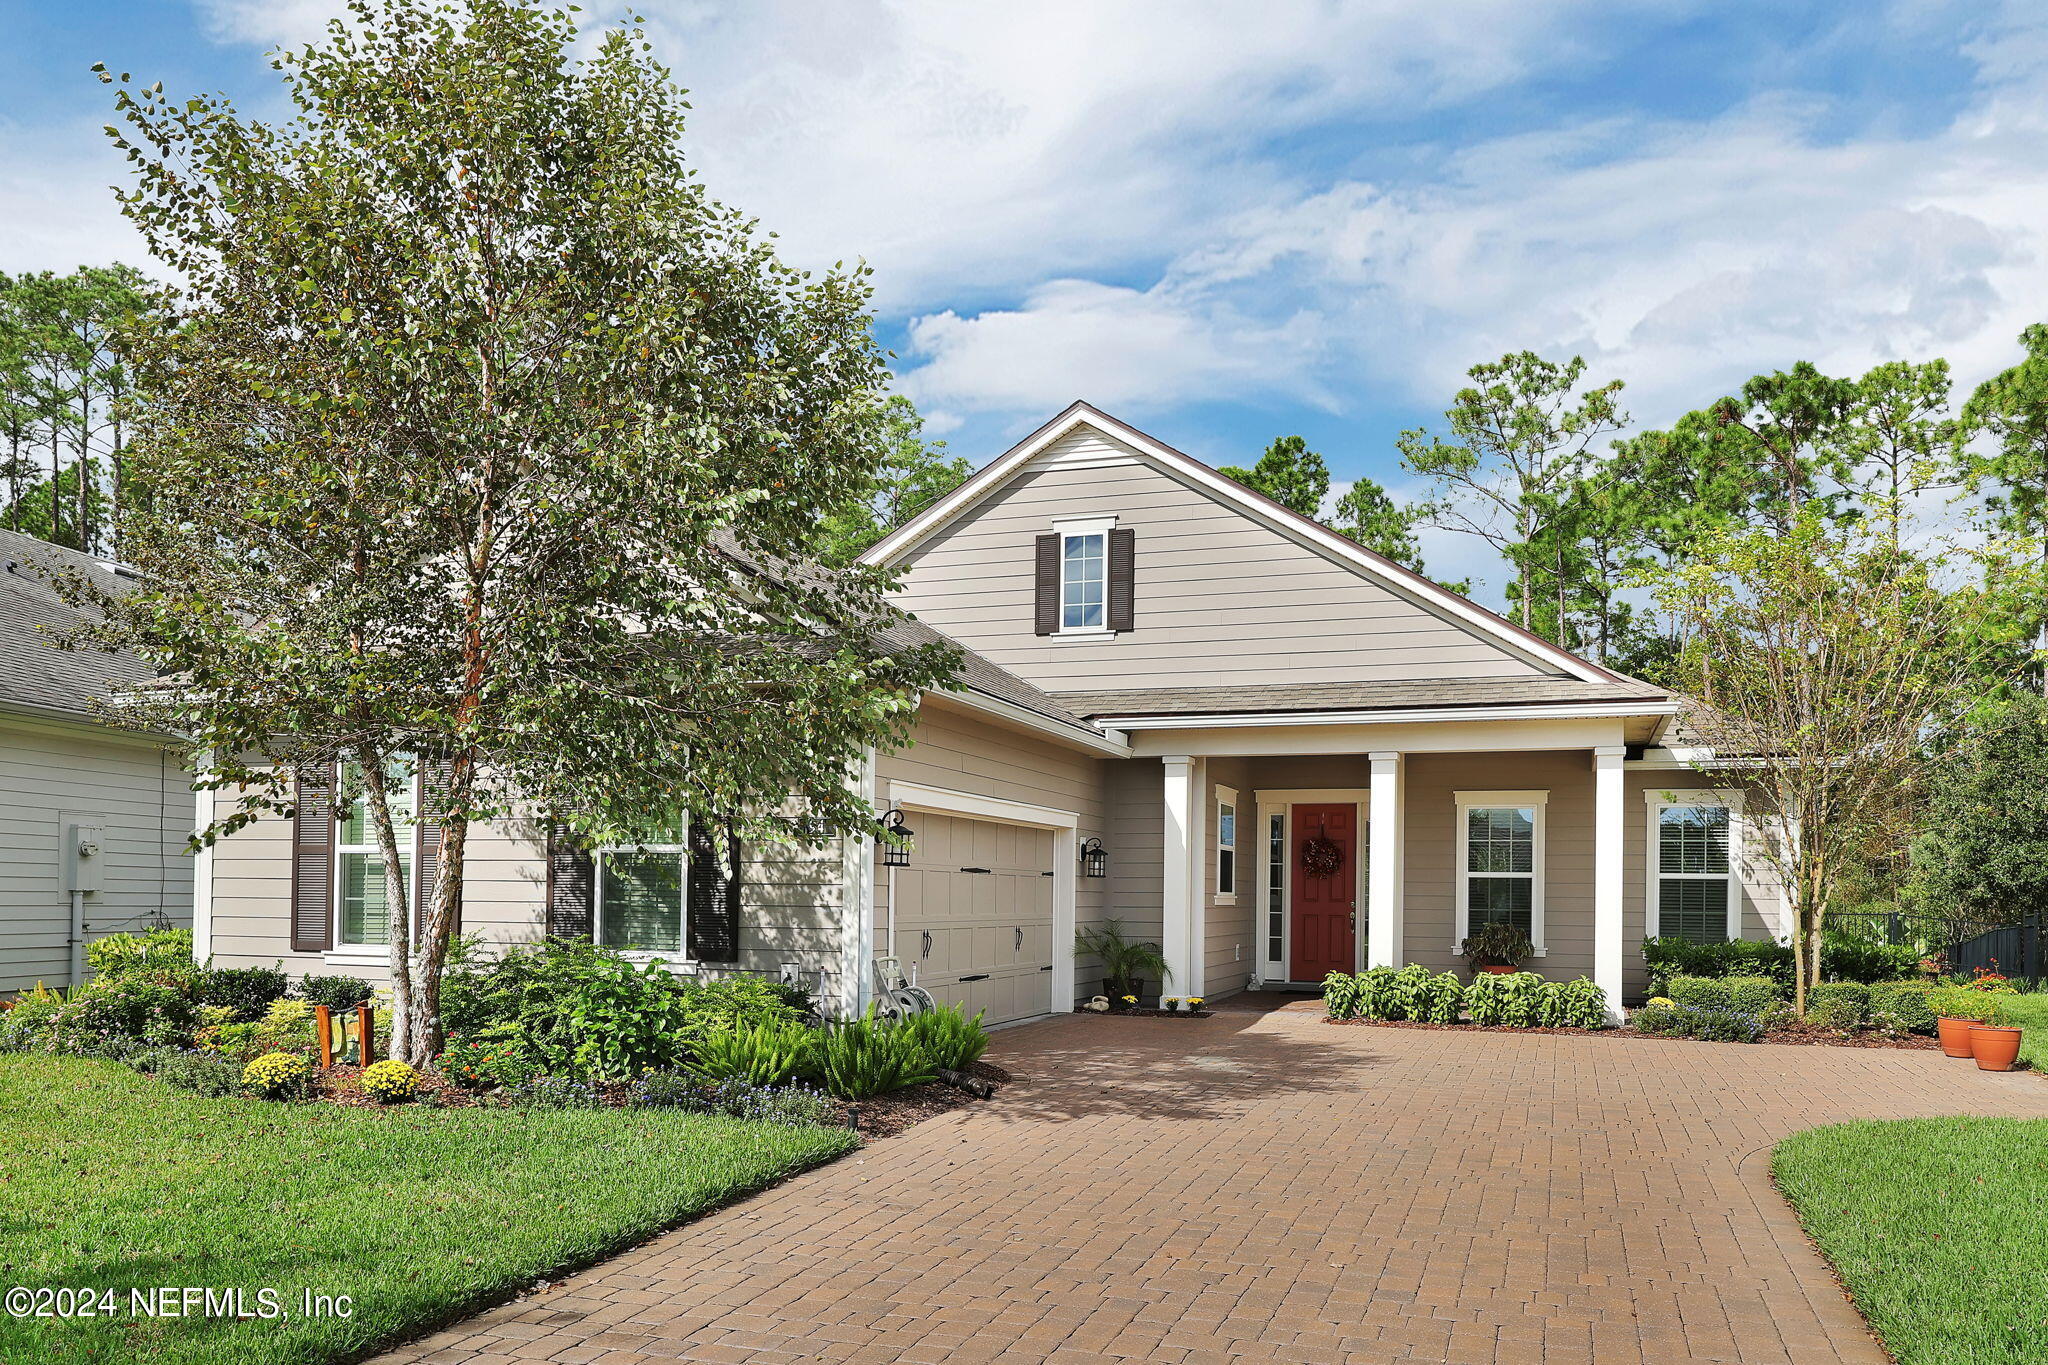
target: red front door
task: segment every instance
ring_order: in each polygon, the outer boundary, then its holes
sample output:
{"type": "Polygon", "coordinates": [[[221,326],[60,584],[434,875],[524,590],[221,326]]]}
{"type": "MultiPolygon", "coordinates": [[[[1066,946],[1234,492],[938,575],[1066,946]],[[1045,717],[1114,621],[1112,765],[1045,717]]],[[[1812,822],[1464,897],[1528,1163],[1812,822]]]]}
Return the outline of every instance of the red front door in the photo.
{"type": "Polygon", "coordinates": [[[1299,982],[1316,982],[1332,971],[1355,971],[1356,806],[1349,804],[1293,806],[1290,856],[1292,940],[1290,978],[1299,982]],[[1311,866],[1326,867],[1334,860],[1332,871],[1310,871],[1311,866]]]}

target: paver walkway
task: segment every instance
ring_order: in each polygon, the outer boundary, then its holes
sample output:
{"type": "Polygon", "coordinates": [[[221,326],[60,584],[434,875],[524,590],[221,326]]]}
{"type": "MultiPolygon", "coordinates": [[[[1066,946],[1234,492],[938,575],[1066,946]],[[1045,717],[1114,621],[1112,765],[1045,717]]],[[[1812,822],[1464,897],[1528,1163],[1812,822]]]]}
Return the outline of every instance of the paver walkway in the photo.
{"type": "Polygon", "coordinates": [[[1983,1112],[2048,1117],[2048,1082],[2025,1074],[1994,1075],[1932,1053],[1326,1026],[1313,1012],[1224,1009],[1205,1022],[1067,1017],[1002,1033],[992,1057],[1027,1078],[990,1104],[948,1115],[651,1242],[542,1294],[482,1315],[381,1359],[387,1362],[873,1362],[1303,1362],[1771,1363],[1885,1361],[1769,1181],[1769,1147],[1785,1133],[1840,1119],[1983,1112]]]}

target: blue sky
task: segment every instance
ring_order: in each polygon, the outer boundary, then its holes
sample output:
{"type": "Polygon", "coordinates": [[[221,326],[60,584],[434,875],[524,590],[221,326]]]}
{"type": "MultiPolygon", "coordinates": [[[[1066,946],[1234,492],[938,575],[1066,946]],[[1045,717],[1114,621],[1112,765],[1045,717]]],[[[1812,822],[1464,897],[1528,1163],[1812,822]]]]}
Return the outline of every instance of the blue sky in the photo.
{"type": "MultiPolygon", "coordinates": [[[[653,38],[697,107],[692,149],[714,193],[759,215],[801,264],[864,257],[876,271],[879,334],[896,354],[900,383],[957,451],[980,463],[1074,397],[1085,397],[1212,463],[1248,460],[1274,435],[1304,433],[1343,479],[1365,473],[1402,488],[1393,437],[1438,414],[1468,365],[1511,349],[1586,355],[1597,377],[1621,377],[1638,423],[1661,423],[1760,371],[1807,359],[1848,374],[1884,359],[1947,355],[1967,383],[2011,361],[2018,328],[2047,314],[2048,19],[2025,3],[1575,3],[1571,0],[1401,0],[1200,4],[1073,0],[996,7],[941,0],[646,0],[653,38]]],[[[86,70],[95,61],[163,80],[168,90],[224,89],[255,113],[277,108],[266,48],[316,34],[333,0],[106,0],[93,7],[0,0],[0,270],[141,257],[105,190],[121,170],[101,144],[108,97],[86,70]]],[[[1449,576],[1485,567],[1472,546],[1433,536],[1430,566],[1449,576]]]]}

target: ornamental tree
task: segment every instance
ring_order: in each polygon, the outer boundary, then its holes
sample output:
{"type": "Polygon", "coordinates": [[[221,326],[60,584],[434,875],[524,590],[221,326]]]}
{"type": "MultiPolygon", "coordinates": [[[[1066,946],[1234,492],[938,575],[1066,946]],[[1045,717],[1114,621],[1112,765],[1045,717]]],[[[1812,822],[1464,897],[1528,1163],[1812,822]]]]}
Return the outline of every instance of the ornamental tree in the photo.
{"type": "Polygon", "coordinates": [[[885,450],[882,359],[871,338],[864,270],[804,274],[779,262],[748,220],[709,198],[683,158],[684,101],[635,28],[615,28],[584,50],[568,17],[531,0],[357,0],[321,43],[271,57],[297,115],[279,124],[246,119],[218,95],[180,99],[119,76],[117,142],[136,170],[123,207],[173,279],[130,342],[140,398],[125,549],[142,579],[81,642],[133,648],[169,680],[126,714],[184,735],[223,806],[204,843],[293,803],[292,769],[341,762],[358,772],[387,871],[395,1056],[419,1065],[439,1046],[438,994],[474,822],[515,812],[570,820],[597,837],[653,840],[685,812],[762,836],[791,835],[789,795],[803,797],[806,830],[866,831],[873,816],[848,783],[864,752],[903,734],[918,690],[951,669],[945,646],[880,653],[874,632],[897,621],[871,569],[828,577],[778,569],[809,545],[820,517],[871,490],[885,450]],[[394,832],[389,764],[411,754],[427,766],[443,844],[417,928],[394,832]]]}
{"type": "Polygon", "coordinates": [[[1712,528],[1696,540],[1688,559],[1652,580],[1659,601],[1679,622],[1686,640],[1676,668],[1680,684],[1696,698],[1680,722],[1711,753],[1701,770],[1723,781],[1731,770],[1748,772],[1748,801],[1766,836],[1748,852],[1776,870],[1792,913],[1796,1006],[1803,1014],[1807,989],[1820,980],[1822,934],[1830,904],[1870,847],[1900,844],[1913,824],[1926,737],[1961,718],[1982,697],[2011,653],[1998,631],[2009,615],[1991,594],[1974,588],[1946,589],[1934,567],[1964,556],[1998,554],[1955,547],[1924,560],[1894,550],[1882,524],[1836,523],[1818,500],[1810,500],[1782,526],[1712,528]]]}

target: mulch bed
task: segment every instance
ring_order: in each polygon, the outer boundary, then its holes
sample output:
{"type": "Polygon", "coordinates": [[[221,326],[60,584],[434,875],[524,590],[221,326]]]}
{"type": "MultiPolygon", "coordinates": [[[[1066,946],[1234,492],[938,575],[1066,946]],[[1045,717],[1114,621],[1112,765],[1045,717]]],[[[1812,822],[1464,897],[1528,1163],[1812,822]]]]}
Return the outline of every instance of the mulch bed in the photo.
{"type": "MultiPolygon", "coordinates": [[[[841,1121],[871,1139],[895,1136],[923,1121],[954,1110],[983,1102],[961,1090],[935,1082],[911,1087],[855,1104],[842,1104],[841,1121]]],[[[987,1061],[978,1061],[967,1069],[968,1073],[999,1086],[1014,1080],[1012,1073],[987,1061]]]]}
{"type": "MultiPolygon", "coordinates": [[[[1871,1033],[1846,1033],[1816,1025],[1792,1025],[1767,1032],[1759,1042],[1765,1044],[1909,1050],[1940,1050],[1938,1038],[1917,1036],[1893,1037],[1871,1033]]],[[[1422,1030],[1580,1036],[1600,1036],[1636,1039],[1674,1039],[1681,1041],[1697,1041],[1673,1035],[1646,1033],[1627,1027],[1596,1029],[1551,1027],[1482,1026],[1471,1024],[1440,1024],[1412,1021],[1384,1021],[1349,1019],[1324,1021],[1337,1025],[1422,1030]]]]}
{"type": "MultiPolygon", "coordinates": [[[[959,1089],[934,1082],[908,1088],[856,1104],[840,1103],[837,1121],[871,1138],[894,1136],[925,1120],[981,1101],[959,1089]]],[[[344,1107],[404,1109],[404,1105],[384,1106],[360,1090],[360,1066],[338,1065],[315,1074],[314,1091],[316,1100],[344,1107]]],[[[453,1085],[432,1072],[421,1073],[421,1091],[412,1104],[444,1108],[481,1107],[501,1102],[494,1097],[479,1096],[453,1085]]],[[[1015,1079],[1006,1069],[980,1060],[968,1068],[968,1073],[999,1087],[1015,1079]]],[[[618,1086],[605,1095],[606,1104],[624,1107],[627,1087],[618,1086]]]]}

